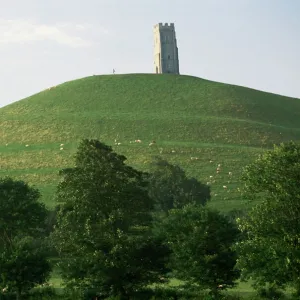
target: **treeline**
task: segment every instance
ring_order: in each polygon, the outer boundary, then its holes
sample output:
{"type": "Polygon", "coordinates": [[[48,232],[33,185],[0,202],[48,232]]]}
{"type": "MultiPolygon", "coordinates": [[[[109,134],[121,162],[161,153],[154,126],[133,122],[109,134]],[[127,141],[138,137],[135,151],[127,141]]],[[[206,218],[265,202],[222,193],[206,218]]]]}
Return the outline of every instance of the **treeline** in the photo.
{"type": "Polygon", "coordinates": [[[300,296],[300,146],[292,142],[274,147],[273,151],[267,151],[254,162],[245,168],[242,179],[244,183],[243,197],[250,200],[263,199],[246,214],[238,217],[228,216],[207,207],[210,197],[210,188],[194,178],[188,178],[182,169],[159,158],[154,159],[148,172],[141,172],[127,165],[125,157],[114,152],[112,148],[96,140],[83,140],[79,145],[75,158],[74,167],[60,170],[61,180],[57,187],[55,212],[49,212],[39,200],[40,195],[38,190],[24,182],[7,178],[0,178],[0,299],[45,299],[47,294],[50,300],[59,297],[66,299],[231,299],[224,291],[235,286],[238,279],[245,280],[251,279],[259,295],[268,299],[284,299],[284,289],[293,288],[295,300],[300,296]],[[57,296],[53,288],[46,286],[51,274],[53,263],[60,269],[65,295],[57,296]],[[167,284],[172,277],[182,281],[182,287],[165,289],[159,288],[162,284],[167,284]]]}

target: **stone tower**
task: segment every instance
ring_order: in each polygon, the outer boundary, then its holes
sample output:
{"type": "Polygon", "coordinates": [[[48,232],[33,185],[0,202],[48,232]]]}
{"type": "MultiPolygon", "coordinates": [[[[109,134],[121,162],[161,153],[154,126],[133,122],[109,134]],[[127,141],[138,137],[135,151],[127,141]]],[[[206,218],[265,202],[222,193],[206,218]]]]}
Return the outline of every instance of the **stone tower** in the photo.
{"type": "Polygon", "coordinates": [[[158,74],[163,73],[168,73],[179,74],[179,64],[178,51],[174,23],[170,23],[170,25],[167,23],[164,24],[160,23],[154,26],[154,72],[158,74]]]}

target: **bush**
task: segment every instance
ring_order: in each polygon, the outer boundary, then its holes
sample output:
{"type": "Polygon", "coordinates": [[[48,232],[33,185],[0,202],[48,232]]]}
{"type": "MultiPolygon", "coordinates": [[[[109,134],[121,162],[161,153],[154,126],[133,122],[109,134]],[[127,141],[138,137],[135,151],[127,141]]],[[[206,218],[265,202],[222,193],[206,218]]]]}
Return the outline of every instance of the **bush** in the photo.
{"type": "Polygon", "coordinates": [[[280,299],[284,299],[286,298],[283,292],[276,287],[277,286],[271,285],[270,286],[264,287],[259,289],[257,293],[259,297],[260,297],[263,299],[270,299],[275,300],[280,299]]]}
{"type": "Polygon", "coordinates": [[[57,296],[54,288],[50,286],[47,286],[43,287],[38,287],[31,290],[28,296],[29,296],[29,299],[52,299],[57,296]]]}
{"type": "MultiPolygon", "coordinates": [[[[35,300],[37,299],[42,300],[40,299],[46,300],[50,299],[48,300],[63,299],[57,295],[54,288],[49,286],[45,286],[47,287],[38,287],[31,290],[28,294],[24,295],[22,295],[22,299],[27,300],[35,300]]],[[[9,292],[4,294],[0,293],[0,300],[13,300],[17,299],[16,294],[17,293],[11,293],[9,292]]]]}

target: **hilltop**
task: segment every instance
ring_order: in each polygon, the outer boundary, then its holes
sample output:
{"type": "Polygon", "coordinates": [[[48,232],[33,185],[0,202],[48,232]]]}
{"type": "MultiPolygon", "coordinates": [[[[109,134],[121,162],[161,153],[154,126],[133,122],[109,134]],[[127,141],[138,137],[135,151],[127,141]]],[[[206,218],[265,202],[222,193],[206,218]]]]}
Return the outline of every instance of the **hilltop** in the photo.
{"type": "Polygon", "coordinates": [[[132,75],[115,75],[93,76],[64,83],[9,105],[0,109],[0,168],[0,176],[9,175],[25,180],[37,186],[42,192],[43,200],[50,206],[54,205],[53,193],[59,178],[57,174],[60,169],[72,165],[72,157],[81,138],[96,138],[114,147],[117,152],[125,155],[128,159],[128,163],[140,169],[146,169],[151,156],[160,155],[170,161],[183,167],[188,174],[210,184],[212,189],[212,200],[210,205],[226,210],[244,207],[239,191],[239,176],[243,166],[252,161],[261,151],[281,142],[300,139],[300,99],[292,98],[259,91],[253,89],[210,81],[194,77],[178,75],[130,74],[132,75]],[[221,172],[217,175],[216,168],[221,163],[221,172]],[[157,142],[152,146],[148,145],[153,140],[157,142]],[[131,142],[140,139],[141,143],[131,142]]]}

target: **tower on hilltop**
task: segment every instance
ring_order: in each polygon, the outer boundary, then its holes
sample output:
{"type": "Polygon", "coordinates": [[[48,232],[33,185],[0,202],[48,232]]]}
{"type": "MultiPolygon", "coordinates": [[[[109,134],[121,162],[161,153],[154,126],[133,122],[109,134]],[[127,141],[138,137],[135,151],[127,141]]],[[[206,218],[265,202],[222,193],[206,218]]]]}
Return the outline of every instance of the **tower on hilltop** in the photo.
{"type": "Polygon", "coordinates": [[[179,63],[177,43],[174,23],[170,23],[170,25],[167,23],[164,24],[160,23],[154,26],[154,72],[158,74],[163,73],[168,73],[179,74],[179,63]]]}

